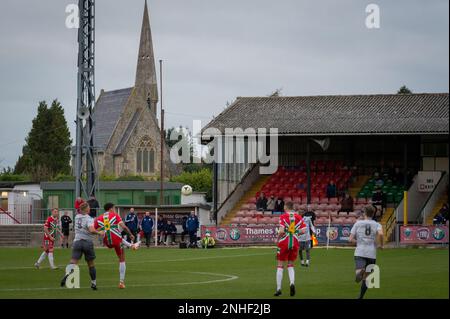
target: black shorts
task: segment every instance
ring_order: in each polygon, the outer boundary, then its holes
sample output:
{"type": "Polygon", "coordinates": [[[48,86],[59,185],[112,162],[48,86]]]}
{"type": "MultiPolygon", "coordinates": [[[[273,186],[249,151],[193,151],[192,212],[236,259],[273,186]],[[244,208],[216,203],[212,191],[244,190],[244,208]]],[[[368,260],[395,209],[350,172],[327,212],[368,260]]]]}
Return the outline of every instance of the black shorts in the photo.
{"type": "Polygon", "coordinates": [[[311,244],[311,240],[307,240],[309,241],[300,241],[300,250],[310,250],[312,246],[311,244]]]}
{"type": "Polygon", "coordinates": [[[91,261],[95,259],[96,257],[93,242],[85,240],[78,240],[73,243],[72,248],[72,259],[79,260],[80,260],[83,254],[84,254],[86,262],[87,261],[91,261]]]}
{"type": "Polygon", "coordinates": [[[62,228],[61,230],[64,236],[67,237],[69,236],[70,230],[69,228],[62,228]]]}
{"type": "Polygon", "coordinates": [[[376,263],[376,259],[374,259],[363,257],[356,256],[354,257],[355,261],[355,269],[357,270],[361,269],[365,269],[370,265],[375,265],[376,263]]]}

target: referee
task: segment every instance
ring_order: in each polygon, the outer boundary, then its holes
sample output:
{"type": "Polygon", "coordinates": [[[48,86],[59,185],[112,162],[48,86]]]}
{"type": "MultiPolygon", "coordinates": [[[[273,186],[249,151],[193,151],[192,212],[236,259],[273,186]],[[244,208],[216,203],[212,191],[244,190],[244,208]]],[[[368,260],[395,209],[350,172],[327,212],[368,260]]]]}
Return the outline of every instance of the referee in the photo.
{"type": "Polygon", "coordinates": [[[72,220],[69,215],[68,217],[68,212],[65,212],[63,216],[61,218],[61,229],[62,233],[64,236],[61,243],[62,248],[64,248],[65,245],[67,249],[69,246],[69,242],[68,244],[69,239],[70,229],[70,225],[72,222],[72,220]]]}

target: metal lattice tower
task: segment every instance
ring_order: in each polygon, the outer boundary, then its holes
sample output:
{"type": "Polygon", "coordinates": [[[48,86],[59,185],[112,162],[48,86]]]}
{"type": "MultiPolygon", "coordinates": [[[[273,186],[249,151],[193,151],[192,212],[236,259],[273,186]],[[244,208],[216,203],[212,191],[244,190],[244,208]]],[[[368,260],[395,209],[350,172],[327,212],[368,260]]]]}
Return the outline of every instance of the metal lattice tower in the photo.
{"type": "Polygon", "coordinates": [[[76,152],[75,165],[76,187],[76,197],[83,197],[87,198],[95,194],[98,187],[98,178],[94,153],[95,153],[93,136],[95,123],[92,118],[92,112],[95,102],[95,79],[94,75],[95,63],[95,0],[79,0],[79,18],[78,41],[79,46],[78,57],[78,73],[77,80],[78,84],[77,105],[76,134],[76,152]]]}

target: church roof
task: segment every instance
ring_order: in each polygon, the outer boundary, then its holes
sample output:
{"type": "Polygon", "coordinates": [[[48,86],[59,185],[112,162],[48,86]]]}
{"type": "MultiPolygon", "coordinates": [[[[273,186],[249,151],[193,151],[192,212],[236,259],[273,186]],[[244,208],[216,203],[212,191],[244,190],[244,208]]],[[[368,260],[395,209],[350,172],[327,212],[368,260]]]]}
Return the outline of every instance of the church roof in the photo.
{"type": "Polygon", "coordinates": [[[297,135],[301,136],[328,135],[353,135],[382,134],[396,135],[445,134],[449,134],[449,93],[431,93],[429,94],[393,94],[371,95],[304,96],[292,97],[245,97],[239,98],[230,106],[207,125],[202,131],[208,128],[215,128],[220,130],[223,135],[225,128],[252,128],[256,130],[260,128],[278,128],[279,135],[297,135]]]}
{"type": "Polygon", "coordinates": [[[99,150],[104,150],[107,146],[112,135],[133,89],[134,88],[127,88],[111,91],[103,91],[98,100],[95,106],[93,114],[93,119],[95,123],[94,128],[94,146],[99,150]]]}
{"type": "Polygon", "coordinates": [[[123,150],[128,142],[137,125],[142,113],[139,109],[137,112],[135,112],[122,137],[114,153],[114,155],[118,155],[122,154],[123,150]]]}

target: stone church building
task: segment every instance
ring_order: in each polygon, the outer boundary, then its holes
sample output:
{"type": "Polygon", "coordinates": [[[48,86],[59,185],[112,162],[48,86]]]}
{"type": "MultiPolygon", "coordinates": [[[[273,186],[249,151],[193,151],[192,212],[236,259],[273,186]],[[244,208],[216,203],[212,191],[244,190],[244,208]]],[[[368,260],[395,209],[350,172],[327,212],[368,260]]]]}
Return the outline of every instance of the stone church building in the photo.
{"type": "MultiPolygon", "coordinates": [[[[135,82],[133,87],[109,91],[101,90],[100,94],[93,111],[93,118],[95,122],[94,133],[94,145],[98,153],[98,171],[101,174],[118,176],[141,175],[153,180],[160,176],[160,129],[157,118],[158,92],[155,63],[151,31],[147,3],[145,4],[140,40],[135,82]]],[[[176,172],[176,167],[170,161],[168,147],[164,147],[164,175],[166,179],[176,172]]]]}

